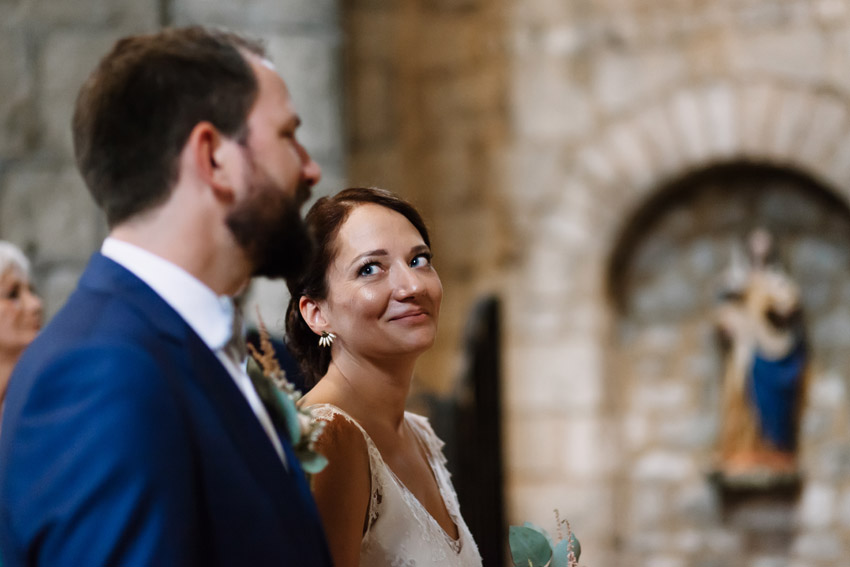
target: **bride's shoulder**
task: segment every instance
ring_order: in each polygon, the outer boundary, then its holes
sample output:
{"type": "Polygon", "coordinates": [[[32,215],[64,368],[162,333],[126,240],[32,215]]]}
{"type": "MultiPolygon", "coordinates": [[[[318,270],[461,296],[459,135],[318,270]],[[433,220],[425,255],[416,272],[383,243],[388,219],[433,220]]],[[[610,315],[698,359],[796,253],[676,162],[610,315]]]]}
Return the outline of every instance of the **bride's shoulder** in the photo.
{"type": "MultiPolygon", "coordinates": [[[[316,443],[319,450],[330,451],[343,457],[352,457],[358,455],[365,454],[368,448],[366,440],[368,436],[360,424],[344,410],[331,403],[317,403],[305,407],[309,409],[315,419],[325,421],[326,425],[316,443]]],[[[326,453],[325,456],[331,458],[326,453]]]]}

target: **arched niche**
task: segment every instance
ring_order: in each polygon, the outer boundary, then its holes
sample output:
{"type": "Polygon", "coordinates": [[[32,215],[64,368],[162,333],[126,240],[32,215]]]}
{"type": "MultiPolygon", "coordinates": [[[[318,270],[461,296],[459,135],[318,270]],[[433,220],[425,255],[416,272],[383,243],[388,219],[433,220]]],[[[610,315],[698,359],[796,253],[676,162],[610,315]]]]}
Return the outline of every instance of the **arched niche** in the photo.
{"type": "Polygon", "coordinates": [[[841,529],[835,512],[819,516],[798,509],[825,494],[842,495],[850,470],[850,438],[846,435],[850,381],[850,210],[838,192],[796,169],[741,161],[717,165],[688,173],[657,189],[631,214],[618,237],[607,268],[608,291],[614,308],[611,374],[613,413],[619,422],[620,470],[615,481],[617,530],[625,554],[651,554],[674,542],[689,542],[693,560],[711,559],[734,566],[761,553],[772,544],[791,557],[800,538],[808,537],[810,530],[841,529]],[[787,506],[766,504],[730,518],[705,476],[712,468],[720,416],[719,399],[723,362],[712,318],[721,274],[729,262],[731,250],[755,227],[766,227],[775,237],[778,260],[801,287],[805,322],[811,350],[811,383],[802,424],[800,453],[805,482],[800,500],[787,506]],[[653,551],[651,541],[663,542],[653,551]]]}

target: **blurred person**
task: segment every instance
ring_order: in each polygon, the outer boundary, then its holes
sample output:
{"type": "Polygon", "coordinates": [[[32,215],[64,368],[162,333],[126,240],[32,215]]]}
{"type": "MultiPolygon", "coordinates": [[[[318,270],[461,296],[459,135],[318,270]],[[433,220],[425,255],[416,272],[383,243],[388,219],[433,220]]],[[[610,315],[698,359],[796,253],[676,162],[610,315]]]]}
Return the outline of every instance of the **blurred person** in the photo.
{"type": "Polygon", "coordinates": [[[400,565],[452,567],[481,567],[479,551],[461,515],[441,450],[442,446],[426,418],[404,411],[417,358],[434,344],[442,296],[441,280],[432,266],[429,235],[419,213],[412,206],[391,193],[377,189],[355,188],[318,200],[305,217],[317,247],[311,266],[301,279],[290,281],[291,300],[287,312],[287,343],[301,363],[308,381],[318,381],[301,402],[328,423],[317,449],[329,459],[328,467],[313,478],[312,485],[336,567],[390,567],[400,565]]]}
{"type": "Polygon", "coordinates": [[[29,261],[18,247],[8,241],[0,241],[0,405],[4,401],[10,376],[23,351],[34,340],[42,325],[42,304],[30,281],[30,270],[29,261]]]}
{"type": "Polygon", "coordinates": [[[0,440],[0,545],[4,567],[31,565],[60,566],[329,566],[331,562],[315,503],[288,438],[263,403],[230,344],[235,320],[232,299],[254,275],[291,277],[304,267],[311,245],[299,211],[321,173],[296,137],[300,122],[286,86],[257,43],[230,33],[191,27],[120,39],[83,85],[77,100],[73,120],[74,148],[79,169],[111,230],[99,253],[95,253],[67,303],[23,355],[10,381],[0,440]]]}

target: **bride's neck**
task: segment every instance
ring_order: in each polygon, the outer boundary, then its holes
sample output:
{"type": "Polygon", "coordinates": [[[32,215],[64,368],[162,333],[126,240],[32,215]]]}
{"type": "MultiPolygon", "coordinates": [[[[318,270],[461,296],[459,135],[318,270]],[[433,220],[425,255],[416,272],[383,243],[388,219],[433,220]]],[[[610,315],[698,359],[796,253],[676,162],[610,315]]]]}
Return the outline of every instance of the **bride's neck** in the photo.
{"type": "Polygon", "coordinates": [[[377,361],[339,356],[338,360],[332,361],[325,379],[329,378],[343,390],[345,400],[355,410],[376,419],[389,423],[396,427],[400,427],[403,421],[404,411],[412,380],[415,358],[407,360],[389,362],[385,360],[377,361]]]}

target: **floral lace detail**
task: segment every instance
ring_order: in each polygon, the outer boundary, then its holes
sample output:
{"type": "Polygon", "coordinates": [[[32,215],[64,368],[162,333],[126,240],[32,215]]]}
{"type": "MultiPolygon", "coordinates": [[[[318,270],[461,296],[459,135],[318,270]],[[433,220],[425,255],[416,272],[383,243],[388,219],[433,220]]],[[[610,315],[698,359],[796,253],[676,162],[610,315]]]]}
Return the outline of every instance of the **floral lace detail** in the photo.
{"type": "MultiPolygon", "coordinates": [[[[383,460],[377,447],[365,431],[356,420],[339,408],[330,404],[320,404],[309,407],[313,412],[314,417],[331,423],[335,417],[340,416],[357,427],[362,433],[367,444],[367,448],[369,455],[370,467],[370,471],[374,471],[383,460]]],[[[366,534],[378,518],[380,509],[383,499],[383,486],[379,478],[373,473],[371,473],[371,493],[366,534]]]]}
{"type": "Polygon", "coordinates": [[[455,540],[447,533],[385,463],[379,451],[365,430],[350,416],[338,407],[328,404],[311,406],[317,418],[332,421],[338,414],[355,425],[363,435],[368,447],[372,490],[368,523],[361,545],[360,564],[372,567],[481,567],[481,559],[474,541],[460,513],[458,501],[450,479],[442,449],[444,444],[434,433],[426,417],[406,412],[405,422],[418,440],[427,458],[449,515],[457,528],[459,538],[455,540]]]}

